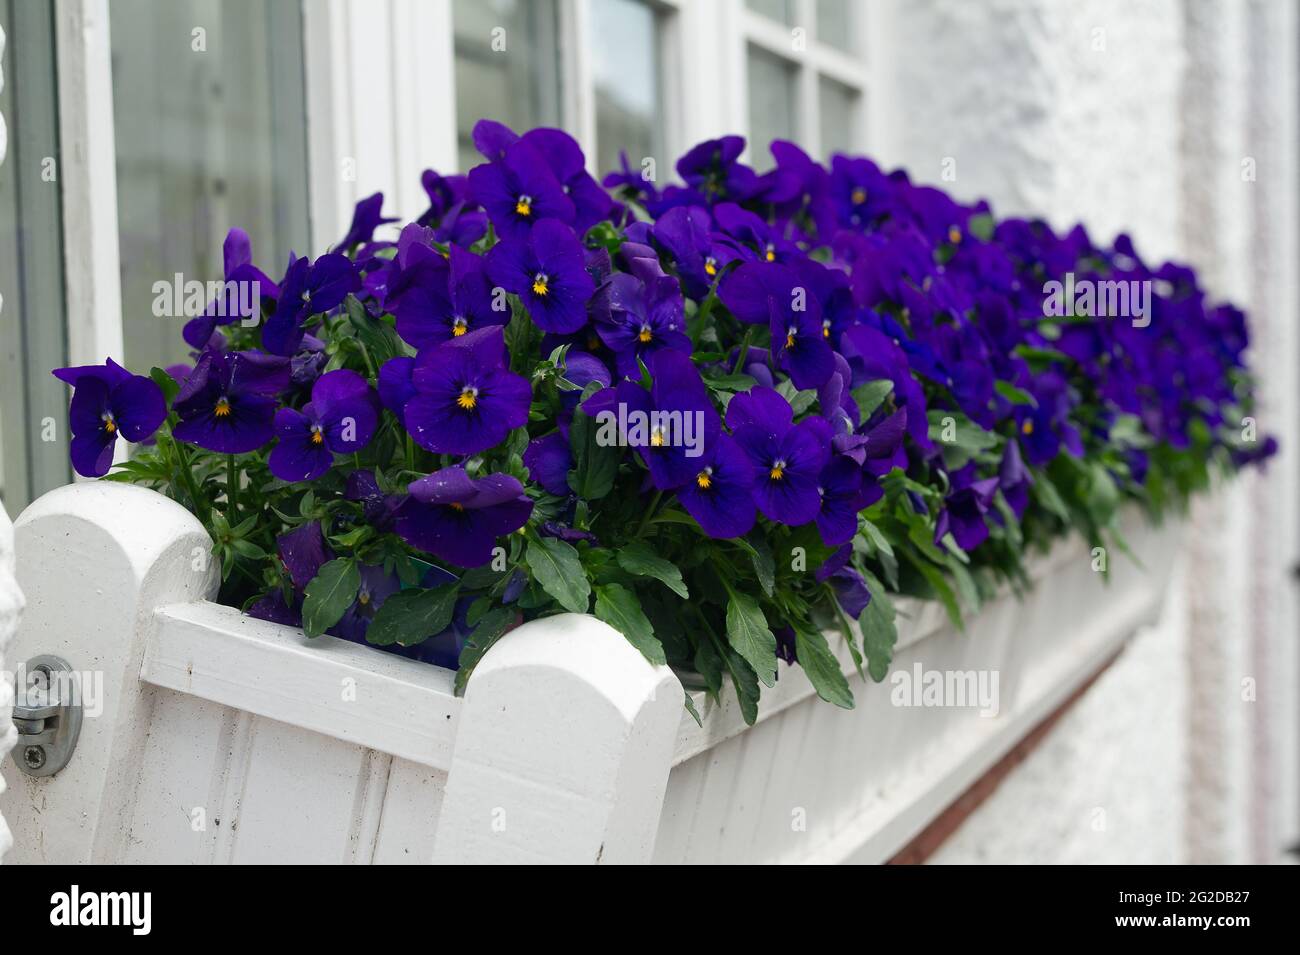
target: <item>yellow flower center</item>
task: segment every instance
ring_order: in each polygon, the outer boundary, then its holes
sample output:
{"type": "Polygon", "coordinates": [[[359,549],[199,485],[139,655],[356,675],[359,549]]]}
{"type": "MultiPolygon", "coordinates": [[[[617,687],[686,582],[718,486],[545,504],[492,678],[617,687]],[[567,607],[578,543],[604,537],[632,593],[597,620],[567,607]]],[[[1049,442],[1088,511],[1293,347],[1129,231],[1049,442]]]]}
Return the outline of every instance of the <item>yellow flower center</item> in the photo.
{"type": "Polygon", "coordinates": [[[666,442],[664,433],[662,429],[656,428],[651,432],[650,439],[650,445],[654,447],[660,447],[664,446],[666,442]]]}
{"type": "Polygon", "coordinates": [[[641,343],[648,343],[652,341],[653,335],[651,328],[647,325],[643,325],[640,329],[638,339],[641,343]]]}
{"type": "Polygon", "coordinates": [[[476,407],[478,394],[478,389],[472,386],[468,386],[463,389],[461,393],[457,398],[457,405],[462,409],[467,411],[472,410],[476,407]]]}
{"type": "Polygon", "coordinates": [[[794,347],[796,341],[797,327],[791,326],[788,330],[784,348],[789,349],[794,347]]]}
{"type": "Polygon", "coordinates": [[[865,189],[858,187],[853,190],[851,194],[851,202],[855,205],[861,205],[866,202],[868,195],[865,189]]]}
{"type": "Polygon", "coordinates": [[[365,591],[361,591],[358,595],[357,599],[359,604],[363,606],[367,605],[370,601],[370,597],[369,593],[365,591]]]}
{"type": "Polygon", "coordinates": [[[778,459],[773,464],[769,472],[770,479],[774,481],[779,481],[783,479],[786,462],[782,459],[778,459]]]}
{"type": "Polygon", "coordinates": [[[526,194],[518,196],[515,208],[516,213],[521,216],[530,216],[532,209],[532,197],[526,194]]]}
{"type": "Polygon", "coordinates": [[[1027,418],[1023,423],[1021,429],[1023,434],[1027,435],[1032,435],[1034,428],[1033,420],[1027,418]]]}
{"type": "Polygon", "coordinates": [[[707,467],[698,474],[696,479],[699,489],[706,489],[710,488],[712,483],[711,476],[712,471],[711,467],[707,467]]]}
{"type": "Polygon", "coordinates": [[[773,262],[776,258],[776,253],[773,245],[769,243],[765,249],[765,260],[768,262],[773,262]]]}
{"type": "Polygon", "coordinates": [[[831,332],[831,321],[828,319],[823,319],[823,337],[829,339],[831,332]]]}
{"type": "Polygon", "coordinates": [[[717,266],[716,259],[711,256],[705,258],[704,269],[707,275],[711,277],[716,276],[717,272],[717,266]]]}
{"type": "Polygon", "coordinates": [[[216,401],[214,408],[214,415],[219,418],[228,417],[231,413],[231,406],[229,401],[224,395],[216,401]]]}
{"type": "Polygon", "coordinates": [[[452,323],[452,336],[457,337],[465,335],[468,330],[468,321],[463,317],[457,316],[452,323]]]}
{"type": "Polygon", "coordinates": [[[323,435],[319,426],[313,426],[311,430],[312,431],[311,438],[311,442],[316,445],[320,445],[323,444],[323,435]]]}
{"type": "Polygon", "coordinates": [[[534,277],[532,288],[534,294],[540,296],[544,296],[548,294],[549,288],[549,278],[545,273],[539,272],[534,277]]]}
{"type": "Polygon", "coordinates": [[[962,236],[961,232],[955,225],[950,227],[948,233],[949,243],[956,244],[960,243],[962,236]]]}
{"type": "Polygon", "coordinates": [[[111,434],[115,433],[117,429],[114,417],[111,412],[105,412],[103,416],[104,426],[105,431],[111,434]]]}
{"type": "Polygon", "coordinates": [[[464,511],[464,505],[458,502],[452,502],[448,505],[454,510],[459,511],[464,511]]]}

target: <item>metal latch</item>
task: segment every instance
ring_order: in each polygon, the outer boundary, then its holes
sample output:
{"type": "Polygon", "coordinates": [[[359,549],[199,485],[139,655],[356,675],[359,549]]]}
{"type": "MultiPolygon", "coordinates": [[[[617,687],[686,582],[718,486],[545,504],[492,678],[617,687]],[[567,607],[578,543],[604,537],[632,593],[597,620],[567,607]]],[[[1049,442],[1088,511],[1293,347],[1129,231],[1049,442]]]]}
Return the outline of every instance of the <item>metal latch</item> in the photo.
{"type": "Polygon", "coordinates": [[[74,751],[81,728],[83,712],[77,675],[64,659],[52,655],[40,655],[30,659],[17,674],[13,720],[18,733],[18,741],[12,753],[14,761],[23,772],[32,776],[47,776],[55,774],[67,765],[74,751]]]}

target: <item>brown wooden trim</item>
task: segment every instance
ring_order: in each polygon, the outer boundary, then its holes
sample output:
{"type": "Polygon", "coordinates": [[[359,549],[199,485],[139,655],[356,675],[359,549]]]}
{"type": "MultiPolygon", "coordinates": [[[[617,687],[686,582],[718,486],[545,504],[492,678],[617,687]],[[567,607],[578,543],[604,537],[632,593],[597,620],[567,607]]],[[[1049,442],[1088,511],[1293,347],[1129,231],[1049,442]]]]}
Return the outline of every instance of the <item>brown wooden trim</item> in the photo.
{"type": "Polygon", "coordinates": [[[1014,747],[952,803],[906,846],[885,864],[913,865],[925,862],[997,788],[1010,772],[1020,764],[1038,746],[1064,714],[1090,689],[1093,684],[1115,661],[1124,652],[1122,648],[1106,660],[1097,670],[1051,713],[1026,734],[1014,747]]]}

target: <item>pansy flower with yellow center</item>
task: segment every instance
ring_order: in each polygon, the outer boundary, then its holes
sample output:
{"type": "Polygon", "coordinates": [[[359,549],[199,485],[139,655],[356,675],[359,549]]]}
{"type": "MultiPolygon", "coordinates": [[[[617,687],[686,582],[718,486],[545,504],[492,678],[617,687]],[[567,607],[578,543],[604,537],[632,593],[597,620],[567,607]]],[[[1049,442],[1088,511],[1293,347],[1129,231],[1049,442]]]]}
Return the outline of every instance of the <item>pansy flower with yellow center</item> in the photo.
{"type": "Polygon", "coordinates": [[[514,429],[527,424],[531,390],[528,380],[511,372],[501,326],[490,326],[420,351],[411,368],[411,397],[404,403],[402,417],[415,443],[437,454],[472,455],[500,443],[514,429]]]}
{"type": "Polygon", "coordinates": [[[602,288],[593,307],[596,318],[595,327],[602,342],[614,353],[616,370],[619,376],[633,377],[638,373],[638,359],[644,363],[663,348],[689,354],[692,344],[685,332],[684,304],[678,282],[659,268],[657,259],[636,259],[637,274],[615,273],[602,288]]]}
{"type": "Polygon", "coordinates": [[[715,538],[731,538],[743,536],[754,526],[756,511],[752,495],[752,470],[748,458],[731,436],[724,433],[718,436],[715,452],[709,464],[699,469],[694,479],[677,492],[683,505],[708,536],[715,538]]]}
{"type": "Polygon", "coordinates": [[[538,222],[555,219],[568,224],[576,221],[574,204],[542,153],[530,143],[517,141],[506,147],[501,158],[475,167],[469,171],[469,185],[472,196],[485,210],[498,235],[503,239],[524,239],[538,222]]]}
{"type": "Polygon", "coordinates": [[[537,224],[525,238],[505,238],[490,250],[486,257],[487,273],[493,284],[519,296],[535,324],[544,331],[561,334],[577,331],[587,323],[587,303],[595,290],[595,285],[585,266],[585,255],[581,241],[572,228],[557,220],[545,220],[537,224]]]}
{"type": "Polygon", "coordinates": [[[290,359],[255,352],[205,352],[174,399],[173,407],[181,419],[172,432],[177,439],[220,453],[242,453],[262,447],[274,436],[273,422],[278,404],[275,397],[288,389],[290,382],[290,359]]]}
{"type": "Polygon", "coordinates": [[[489,326],[507,324],[511,313],[505,299],[495,300],[483,258],[455,245],[450,246],[447,258],[425,244],[414,243],[406,248],[398,273],[387,293],[385,304],[395,314],[397,331],[404,340],[418,349],[437,344],[489,326]]]}
{"type": "Polygon", "coordinates": [[[78,474],[89,477],[102,477],[109,469],[118,436],[136,443],[150,438],[166,417],[167,412],[162,390],[151,379],[131,374],[110,358],[103,366],[86,366],[58,369],[53,372],[56,377],[73,386],[74,392],[69,411],[69,421],[72,437],[70,450],[72,463],[78,474]]]}
{"type": "Polygon", "coordinates": [[[756,386],[749,393],[736,395],[728,406],[727,421],[737,443],[748,458],[752,476],[752,495],[757,508],[771,520],[794,526],[811,522],[820,512],[819,480],[829,458],[832,435],[830,426],[823,417],[811,416],[794,425],[792,408],[782,395],[771,389],[756,386]]]}
{"type": "Polygon", "coordinates": [[[461,466],[445,468],[411,483],[408,488],[410,496],[397,513],[397,532],[409,544],[450,563],[464,567],[478,566],[489,562],[498,538],[514,532],[526,524],[534,506],[517,479],[498,473],[472,479],[461,466]]]}
{"type": "Polygon", "coordinates": [[[268,466],[275,476],[286,481],[313,480],[326,472],[333,462],[334,454],[353,454],[365,447],[373,435],[379,421],[379,400],[364,378],[349,369],[338,369],[322,375],[313,385],[310,402],[300,410],[281,408],[276,413],[274,423],[279,442],[268,457],[268,466]]]}

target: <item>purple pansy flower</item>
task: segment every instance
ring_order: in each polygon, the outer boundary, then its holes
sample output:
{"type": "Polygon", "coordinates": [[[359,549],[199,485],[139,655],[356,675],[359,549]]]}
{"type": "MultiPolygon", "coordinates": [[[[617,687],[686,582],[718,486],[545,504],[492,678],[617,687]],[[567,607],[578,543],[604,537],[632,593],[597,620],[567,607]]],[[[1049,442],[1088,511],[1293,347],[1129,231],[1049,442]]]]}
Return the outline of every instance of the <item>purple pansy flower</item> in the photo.
{"type": "Polygon", "coordinates": [[[328,631],[333,635],[359,643],[364,642],[371,622],[387,598],[401,589],[400,580],[395,572],[385,572],[383,566],[362,564],[358,568],[360,580],[357,594],[353,602],[334,626],[328,631]]]}
{"type": "Polygon", "coordinates": [[[749,393],[735,396],[728,407],[727,422],[739,444],[748,456],[753,476],[753,496],[758,509],[771,520],[791,525],[801,525],[813,520],[821,510],[820,477],[829,457],[831,427],[823,418],[809,417],[795,426],[791,406],[772,389],[755,387],[749,393]]]}
{"type": "Polygon", "coordinates": [[[425,449],[442,454],[471,455],[500,443],[513,429],[526,425],[532,392],[528,380],[509,371],[502,327],[491,326],[421,351],[412,366],[411,383],[416,393],[403,406],[403,419],[413,439],[425,449]]]}
{"type": "Polygon", "coordinates": [[[936,522],[934,541],[938,545],[950,531],[958,546],[969,553],[987,538],[989,531],[985,518],[998,488],[999,480],[996,476],[977,480],[972,462],[950,475],[952,490],[945,500],[945,505],[936,522]]]}
{"type": "Polygon", "coordinates": [[[150,378],[133,375],[110,358],[101,366],[83,366],[58,369],[53,372],[56,377],[74,387],[74,393],[69,408],[69,421],[71,433],[70,454],[72,464],[78,474],[88,477],[101,477],[109,470],[118,436],[135,443],[149,440],[168,415],[162,390],[150,378]]]}
{"type": "Polygon", "coordinates": [[[568,440],[558,431],[542,437],[533,439],[523,455],[523,462],[529,471],[529,477],[549,493],[558,496],[568,496],[571,492],[568,482],[568,472],[574,467],[568,440]]]}
{"type": "Polygon", "coordinates": [[[312,387],[311,400],[301,411],[283,407],[276,412],[274,426],[280,441],[268,457],[268,466],[275,476],[286,481],[312,481],[330,468],[335,453],[348,454],[357,452],[369,442],[378,424],[377,398],[364,378],[349,369],[337,369],[320,377],[312,387]]]}
{"type": "Polygon", "coordinates": [[[524,527],[534,506],[517,479],[504,474],[492,474],[472,480],[462,467],[448,467],[411,483],[408,489],[411,495],[398,512],[397,529],[400,536],[413,546],[460,567],[478,566],[490,561],[497,538],[524,527]]]}
{"type": "Polygon", "coordinates": [[[346,251],[354,246],[372,241],[374,230],[380,225],[396,221],[396,217],[386,217],[382,216],[383,192],[377,192],[355,203],[353,218],[348,231],[337,247],[346,251]]]}
{"type": "Polygon", "coordinates": [[[544,331],[559,334],[575,332],[587,323],[586,304],[595,290],[595,284],[586,269],[582,244],[573,230],[562,222],[547,220],[537,224],[524,238],[504,239],[490,250],[486,257],[488,273],[494,283],[519,296],[535,324],[544,331]]]}
{"type": "Polygon", "coordinates": [[[290,369],[288,360],[253,352],[226,353],[205,352],[172,403],[181,420],[173,430],[174,438],[222,453],[242,453],[262,447],[274,436],[273,421],[277,405],[275,396],[288,387],[290,369]]]}
{"type": "Polygon", "coordinates": [[[821,502],[816,521],[823,543],[831,547],[837,547],[849,542],[857,532],[858,514],[864,505],[863,482],[862,472],[854,461],[844,456],[836,456],[822,470],[818,485],[821,502]]]}
{"type": "Polygon", "coordinates": [[[304,337],[303,324],[310,316],[328,311],[338,306],[348,295],[361,290],[361,279],[352,260],[339,253],[328,253],[311,262],[305,257],[292,257],[281,285],[275,310],[263,328],[262,338],[263,348],[275,355],[290,356],[296,352],[304,337]]]}
{"type": "Polygon", "coordinates": [[[737,161],[746,143],[743,137],[731,135],[699,143],[677,161],[676,170],[685,183],[710,203],[729,200],[738,202],[749,198],[759,187],[759,178],[753,170],[737,161]]]}
{"type": "Polygon", "coordinates": [[[718,436],[715,452],[710,463],[699,470],[694,478],[678,491],[678,496],[685,508],[709,536],[715,538],[731,538],[743,536],[753,527],[757,516],[752,493],[753,470],[748,457],[732,437],[724,433],[718,436]]]}
{"type": "Polygon", "coordinates": [[[303,524],[293,530],[280,535],[276,539],[278,554],[295,588],[301,591],[317,576],[321,567],[335,556],[326,541],[319,521],[314,520],[303,524]]]}
{"type": "Polygon", "coordinates": [[[615,273],[600,292],[603,303],[596,329],[603,342],[614,352],[616,369],[620,376],[632,377],[638,374],[638,359],[647,363],[652,355],[666,347],[689,355],[692,345],[684,330],[684,307],[678,282],[658,269],[657,259],[651,267],[638,268],[639,275],[615,273]]]}
{"type": "Polygon", "coordinates": [[[524,240],[537,222],[554,219],[571,225],[575,220],[575,206],[543,156],[531,143],[516,141],[506,148],[502,158],[474,167],[469,173],[469,185],[474,198],[482,206],[502,239],[524,240]]]}
{"type": "Polygon", "coordinates": [[[410,247],[407,260],[399,276],[388,289],[385,303],[396,314],[398,334],[417,349],[433,345],[490,325],[504,325],[510,318],[509,308],[493,309],[494,297],[483,259],[454,245],[450,247],[448,259],[422,244],[410,247]]]}
{"type": "MultiPolygon", "coordinates": [[[[231,228],[223,243],[224,285],[219,294],[219,298],[208,305],[202,314],[187,322],[181,335],[192,348],[201,349],[210,344],[218,325],[227,325],[243,318],[260,317],[262,299],[275,300],[279,295],[278,285],[252,264],[251,240],[243,229],[231,228]],[[257,289],[257,302],[250,301],[252,296],[242,293],[257,289]],[[239,314],[251,310],[251,315],[239,314]]],[[[224,338],[218,335],[218,340],[224,342],[224,338]]]]}

